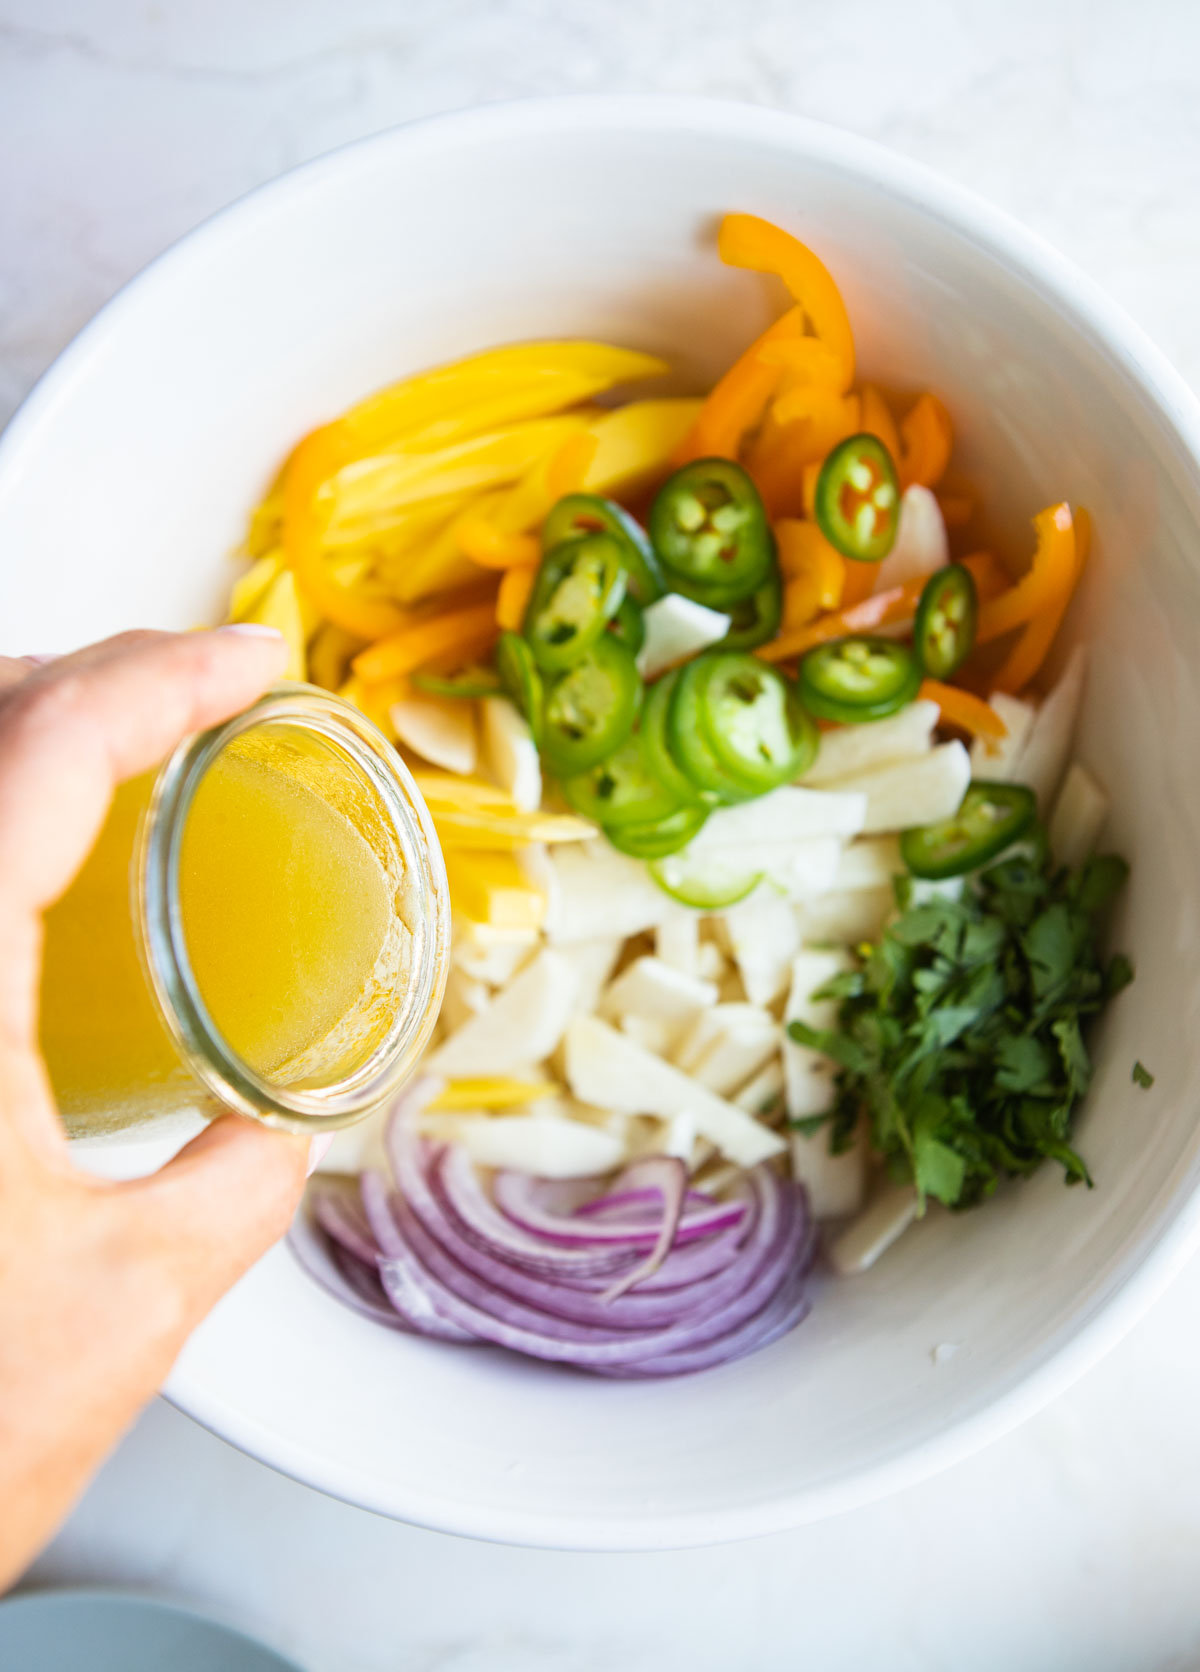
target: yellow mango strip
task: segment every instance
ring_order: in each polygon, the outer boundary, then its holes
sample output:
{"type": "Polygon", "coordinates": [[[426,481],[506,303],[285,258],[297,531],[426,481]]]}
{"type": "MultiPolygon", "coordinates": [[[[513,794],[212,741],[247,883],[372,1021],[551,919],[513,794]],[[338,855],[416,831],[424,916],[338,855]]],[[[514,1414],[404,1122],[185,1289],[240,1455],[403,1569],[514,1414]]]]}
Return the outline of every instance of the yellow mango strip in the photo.
{"type": "Polygon", "coordinates": [[[523,1081],[503,1076],[450,1079],[426,1105],[427,1110],[438,1112],[485,1109],[501,1109],[517,1107],[560,1093],[562,1088],[558,1083],[546,1081],[523,1081]]]}
{"type": "Polygon", "coordinates": [[[496,807],[515,814],[516,808],[503,791],[493,784],[480,778],[436,771],[425,770],[414,773],[414,780],[418,789],[430,807],[445,806],[454,809],[496,807]]]}
{"type": "Polygon", "coordinates": [[[488,649],[497,635],[494,604],[485,602],[464,609],[448,611],[402,627],[360,653],[352,664],[354,675],[371,685],[412,672],[438,657],[453,654],[465,660],[488,649]]]}
{"type": "Polygon", "coordinates": [[[292,455],[290,452],[278,469],[267,492],[251,513],[244,545],[244,555],[255,559],[280,544],[284,499],[284,486],[292,455]]]}
{"type": "Polygon", "coordinates": [[[354,591],[362,589],[370,590],[373,565],[371,557],[363,551],[350,548],[331,556],[327,565],[328,573],[331,579],[342,588],[354,591]]]}
{"type": "Polygon", "coordinates": [[[574,491],[601,493],[627,492],[652,481],[670,468],[671,456],[702,405],[697,399],[672,398],[633,402],[597,417],[583,430],[564,441],[555,452],[538,461],[508,492],[485,505],[480,501],[456,523],[454,530],[460,550],[480,567],[509,568],[536,563],[541,549],[529,532],[537,529],[558,499],[574,491]]]}
{"type": "Polygon", "coordinates": [[[475,812],[433,805],[430,812],[445,847],[468,850],[507,849],[533,841],[550,845],[591,839],[598,835],[597,827],[586,820],[565,814],[543,813],[522,813],[515,808],[506,814],[497,811],[475,812]]]}
{"type": "Polygon", "coordinates": [[[506,569],[497,595],[495,615],[498,630],[519,632],[537,578],[538,570],[535,564],[506,569]]]}
{"type": "Polygon", "coordinates": [[[272,490],[251,513],[244,546],[244,554],[251,558],[258,558],[280,545],[283,507],[283,494],[281,486],[272,490]]]}
{"type": "Polygon", "coordinates": [[[693,424],[674,455],[674,464],[681,465],[703,457],[718,456],[737,459],[744,437],[758,425],[783,376],[782,364],[764,359],[764,350],[803,335],[803,316],[795,307],[774,322],[734,363],[706,397],[693,424]]]}
{"type": "Polygon", "coordinates": [[[942,479],[948,464],[953,442],[953,431],[950,417],[943,403],[934,394],[922,394],[900,424],[902,445],[900,454],[896,461],[901,488],[906,488],[914,484],[932,488],[942,479]]]}
{"type": "Polygon", "coordinates": [[[1058,585],[1051,599],[1030,621],[994,677],[994,687],[1010,694],[1017,694],[1037,675],[1050,650],[1087,562],[1091,541],[1091,518],[1085,510],[1077,509],[1073,516],[1074,546],[1073,560],[1068,571],[1065,560],[1058,574],[1058,585]]]}
{"type": "Polygon", "coordinates": [[[494,927],[540,929],[546,910],[545,895],[532,884],[514,855],[500,852],[466,853],[450,850],[445,856],[452,907],[456,913],[494,927]]]}
{"type": "Polygon", "coordinates": [[[336,516],[354,519],[385,507],[389,511],[449,494],[481,491],[517,479],[537,460],[583,426],[583,420],[575,415],[532,420],[490,432],[432,452],[409,452],[401,447],[348,461],[334,483],[336,516]]]}
{"type": "MultiPolygon", "coordinates": [[[[484,518],[502,534],[519,534],[538,527],[559,495],[552,491],[549,477],[557,459],[571,452],[573,439],[587,435],[588,417],[578,414],[562,420],[556,444],[539,456],[511,487],[477,498],[470,508],[470,515],[484,518]]],[[[461,545],[459,519],[455,519],[410,561],[402,576],[395,565],[388,564],[389,579],[398,596],[410,601],[461,582],[479,571],[461,545]]]]}
{"type": "Polygon", "coordinates": [[[472,491],[445,495],[396,508],[384,507],[365,515],[349,516],[335,504],[324,531],[324,544],[331,553],[364,549],[371,553],[394,553],[411,549],[426,541],[452,518],[478,502],[478,495],[472,491]]]}
{"type": "Polygon", "coordinates": [[[288,680],[303,681],[307,678],[307,625],[302,600],[298,593],[295,575],[289,570],[283,570],[271,582],[252,607],[239,618],[243,621],[257,623],[274,628],[283,636],[288,649],[288,660],[281,677],[288,680]]]}
{"type": "Polygon", "coordinates": [[[311,432],[297,446],[289,463],[284,484],[283,545],[284,555],[301,591],[324,618],[366,640],[379,638],[396,631],[405,622],[402,614],[391,602],[342,587],[328,574],[323,551],[323,520],[316,508],[317,491],[354,456],[354,443],[349,433],[336,423],[311,432]]]}
{"type": "Polygon", "coordinates": [[[583,491],[612,495],[636,492],[669,471],[672,459],[703,407],[703,401],[692,396],[633,401],[600,417],[589,428],[597,446],[582,483],[583,491]]]}
{"type": "MultiPolygon", "coordinates": [[[[580,489],[598,445],[590,431],[582,430],[566,439],[547,460],[540,462],[509,495],[495,504],[495,521],[478,512],[461,517],[454,526],[462,553],[483,568],[506,569],[536,565],[540,556],[540,543],[534,535],[509,528],[515,512],[526,526],[539,525],[557,500],[580,489]]],[[[527,593],[521,598],[517,582],[508,582],[508,598],[519,601],[522,616],[527,593]]],[[[505,601],[504,585],[497,606],[507,615],[514,612],[505,601]]]]}
{"type": "Polygon", "coordinates": [[[802,626],[824,611],[836,610],[842,601],[848,564],[826,539],[815,523],[793,519],[780,519],[774,526],[781,571],[784,578],[784,607],[782,625],[783,631],[802,626]]]}
{"type": "Polygon", "coordinates": [[[418,607],[435,596],[465,585],[479,578],[480,570],[461,550],[456,529],[457,519],[451,519],[427,544],[406,550],[403,554],[383,560],[380,564],[380,575],[385,577],[389,591],[408,607],[418,607]]]}
{"type": "Polygon", "coordinates": [[[238,622],[246,619],[249,612],[258,604],[279,574],[283,565],[283,552],[277,547],[257,559],[251,566],[234,584],[231,590],[228,617],[231,622],[238,622]]]}
{"type": "Polygon", "coordinates": [[[901,456],[900,435],[886,400],[881,391],[871,385],[864,385],[861,392],[862,414],[862,428],[864,432],[872,434],[884,445],[895,463],[901,456]]]}
{"type": "Polygon", "coordinates": [[[555,416],[584,405],[597,390],[595,379],[573,378],[548,380],[512,391],[445,417],[421,429],[401,432],[388,444],[389,448],[400,447],[407,453],[427,453],[456,445],[480,434],[516,423],[555,416]]]}
{"type": "Polygon", "coordinates": [[[385,446],[405,434],[429,429],[431,425],[508,398],[513,404],[516,417],[553,411],[620,384],[662,375],[669,369],[663,360],[640,352],[582,339],[511,344],[445,364],[388,386],[349,409],[344,421],[365,449],[385,446]],[[521,403],[536,396],[553,403],[521,412],[521,403]]]}
{"type": "Polygon", "coordinates": [[[984,645],[1043,614],[1057,611],[1064,594],[1068,596],[1073,587],[1077,568],[1074,524],[1069,506],[1064,502],[1041,511],[1033,520],[1038,542],[1030,568],[1017,583],[980,608],[975,643],[984,645]]]}
{"type": "Polygon", "coordinates": [[[853,384],[855,363],[854,339],[846,307],[831,274],[814,252],[786,231],[755,215],[727,214],[718,234],[718,250],[722,260],[728,265],[777,275],[781,278],[816,334],[837,356],[840,369],[837,387],[843,393],[853,384]]]}
{"type": "MultiPolygon", "coordinates": [[[[551,485],[551,470],[565,443],[540,458],[518,482],[498,496],[486,514],[497,530],[503,534],[522,534],[537,530],[556,498],[551,485]]],[[[586,435],[586,428],[577,433],[586,435]]]]}
{"type": "Polygon", "coordinates": [[[308,647],[308,677],[311,682],[333,692],[338,691],[347,679],[350,660],[365,646],[360,638],[331,623],[324,623],[316,632],[308,647]]]}

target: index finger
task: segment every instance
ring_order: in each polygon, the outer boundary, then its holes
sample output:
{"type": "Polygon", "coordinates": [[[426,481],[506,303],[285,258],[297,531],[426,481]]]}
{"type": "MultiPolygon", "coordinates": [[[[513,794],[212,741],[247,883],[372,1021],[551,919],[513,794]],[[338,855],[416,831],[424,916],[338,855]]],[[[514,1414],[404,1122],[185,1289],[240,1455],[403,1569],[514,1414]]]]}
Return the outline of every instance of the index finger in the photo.
{"type": "MultiPolygon", "coordinates": [[[[184,736],[228,718],[254,700],[283,669],[287,652],[279,634],[222,629],[190,634],[143,633],[123,635],[38,668],[0,694],[0,919],[11,932],[6,938],[13,947],[37,949],[36,919],[69,886],[98,835],[117,784],[158,765],[184,736]]],[[[8,957],[0,971],[0,1019],[24,1038],[33,1037],[35,973],[26,956],[8,957]]]]}

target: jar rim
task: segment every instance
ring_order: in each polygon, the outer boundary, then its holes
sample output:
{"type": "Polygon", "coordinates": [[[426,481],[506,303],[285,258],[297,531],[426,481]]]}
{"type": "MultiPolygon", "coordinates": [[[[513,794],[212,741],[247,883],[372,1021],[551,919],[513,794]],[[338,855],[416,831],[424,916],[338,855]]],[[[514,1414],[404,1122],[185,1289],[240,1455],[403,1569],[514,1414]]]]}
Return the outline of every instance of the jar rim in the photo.
{"type": "Polygon", "coordinates": [[[190,1070],[225,1108],[291,1130],[331,1129],[351,1123],[383,1103],[413,1070],[432,1033],[445,985],[449,955],[450,907],[445,865],[432,820],[410,771],[385,735],[353,705],[313,685],[281,682],[229,721],[183,740],[158,773],[142,825],[133,875],[133,910],[145,972],[162,1019],[190,1070]],[[390,819],[416,900],[405,996],[383,1037],[360,1065],[324,1086],[286,1086],[255,1070],[228,1044],[204,1003],[188,955],[179,895],[180,852],[187,815],[205,773],[228,744],[249,732],[276,725],[313,733],[339,749],[379,798],[390,819]]]}

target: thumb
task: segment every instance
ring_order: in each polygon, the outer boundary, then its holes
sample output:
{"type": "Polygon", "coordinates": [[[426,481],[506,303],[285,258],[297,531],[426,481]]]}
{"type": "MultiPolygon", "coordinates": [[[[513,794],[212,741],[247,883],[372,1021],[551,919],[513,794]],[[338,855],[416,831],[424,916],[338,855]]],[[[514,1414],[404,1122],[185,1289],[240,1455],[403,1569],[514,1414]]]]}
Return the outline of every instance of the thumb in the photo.
{"type": "Polygon", "coordinates": [[[228,1113],[212,1123],[159,1172],[129,1187],[140,1195],[149,1228],[158,1229],[164,1252],[180,1281],[185,1302],[195,1322],[285,1233],[302,1195],[309,1163],[310,1139],[270,1129],[258,1122],[228,1113]]]}

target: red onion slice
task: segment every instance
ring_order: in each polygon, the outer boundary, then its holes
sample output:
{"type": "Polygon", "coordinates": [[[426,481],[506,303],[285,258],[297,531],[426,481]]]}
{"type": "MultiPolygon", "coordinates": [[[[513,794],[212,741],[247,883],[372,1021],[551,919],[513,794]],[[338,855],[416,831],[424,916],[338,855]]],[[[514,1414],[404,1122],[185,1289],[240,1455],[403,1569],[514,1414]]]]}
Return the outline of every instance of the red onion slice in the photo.
{"type": "MultiPolygon", "coordinates": [[[[443,1154],[438,1167],[437,1182],[447,1207],[468,1239],[485,1252],[495,1252],[514,1266],[574,1288],[602,1290],[612,1281],[614,1274],[632,1269],[637,1261],[637,1250],[590,1252],[545,1243],[517,1229],[494,1208],[466,1151],[453,1146],[443,1154]]],[[[659,1271],[639,1286],[642,1291],[677,1288],[725,1269],[731,1256],[751,1227],[744,1221],[704,1241],[699,1240],[671,1251],[659,1271]]]]}
{"type": "Polygon", "coordinates": [[[315,1225],[302,1205],[288,1233],[288,1244],[303,1270],[331,1295],[360,1314],[390,1328],[404,1331],[405,1325],[389,1303],[373,1263],[363,1263],[315,1225]]]}
{"type": "Polygon", "coordinates": [[[597,1372],[615,1379],[655,1379],[691,1373],[725,1364],[758,1351],[790,1331],[807,1316],[812,1305],[798,1284],[777,1294],[759,1314],[722,1338],[689,1350],[683,1350],[616,1370],[597,1372]]]}
{"type": "Polygon", "coordinates": [[[361,1181],[363,1207],[379,1247],[378,1268],[381,1284],[388,1299],[406,1324],[418,1333],[444,1340],[465,1343],[476,1339],[476,1334],[445,1315],[432,1300],[428,1286],[412,1278],[407,1244],[397,1228],[389,1207],[387,1182],[376,1172],[366,1172],[361,1181]]]}
{"type": "Polygon", "coordinates": [[[290,1241],[302,1264],[325,1288],[366,1317],[446,1342],[494,1345],[611,1377],[675,1376],[721,1364],[762,1347],[799,1322],[807,1310],[804,1288],[815,1237],[804,1194],[764,1166],[745,1174],[735,1196],[722,1202],[688,1188],[685,1165],[675,1158],[647,1157],[629,1167],[605,1190],[601,1180],[560,1182],[499,1173],[490,1194],[464,1151],[424,1141],[413,1117],[431,1093],[428,1084],[410,1089],[388,1123],[387,1146],[397,1190],[379,1173],[364,1174],[356,1197],[350,1180],[325,1178],[310,1185],[309,1216],[299,1219],[290,1241]]]}
{"type": "Polygon", "coordinates": [[[625,1334],[551,1316],[496,1290],[461,1266],[428,1233],[400,1193],[390,1200],[396,1223],[412,1256],[409,1264],[415,1282],[426,1285],[431,1309],[477,1336],[534,1356],[587,1367],[615,1367],[698,1345],[721,1336],[758,1311],[779,1280],[778,1266],[801,1216],[785,1212],[784,1192],[769,1188],[764,1177],[751,1176],[752,1186],[762,1193],[762,1210],[756,1230],[731,1267],[740,1280],[735,1294],[714,1309],[705,1304],[692,1308],[667,1327],[625,1334]]]}
{"type": "MultiPolygon", "coordinates": [[[[577,1248],[552,1244],[521,1229],[499,1211],[485,1189],[480,1176],[464,1149],[454,1149],[447,1155],[443,1178],[444,1188],[465,1235],[484,1251],[495,1251],[514,1264],[536,1272],[562,1277],[599,1278],[599,1286],[635,1263],[638,1249],[630,1246],[597,1246],[577,1248]]],[[[389,1154],[396,1168],[391,1148],[397,1140],[398,1127],[389,1128],[389,1154]]]]}
{"type": "Polygon", "coordinates": [[[359,1180],[326,1176],[313,1180],[308,1189],[307,1202],[314,1221],[332,1240],[369,1267],[375,1264],[378,1254],[378,1247],[363,1208],[359,1180]]]}
{"type": "MultiPolygon", "coordinates": [[[[655,1273],[678,1238],[688,1192],[687,1187],[688,1173],[683,1160],[671,1157],[658,1157],[642,1166],[642,1176],[647,1182],[642,1188],[657,1192],[661,1199],[661,1225],[657,1241],[646,1259],[632,1271],[617,1279],[603,1294],[602,1301],[610,1305],[635,1286],[655,1273]]],[[[643,1194],[640,1188],[635,1194],[643,1194]]]]}
{"type": "MultiPolygon", "coordinates": [[[[499,1257],[482,1251],[462,1235],[442,1185],[447,1156],[443,1151],[426,1167],[407,1159],[396,1180],[404,1200],[429,1235],[457,1265],[499,1292],[557,1320],[593,1326],[606,1331],[658,1329],[676,1323],[687,1308],[694,1306],[710,1307],[735,1291],[741,1277],[722,1274],[716,1283],[706,1278],[681,1288],[647,1294],[640,1291],[613,1298],[564,1285],[561,1280],[538,1277],[508,1265],[499,1257]]],[[[723,1266],[731,1264],[727,1253],[723,1266]]]]}
{"type": "MultiPolygon", "coordinates": [[[[545,1212],[538,1207],[530,1176],[502,1170],[493,1180],[493,1198],[497,1207],[521,1229],[552,1242],[573,1246],[595,1243],[621,1243],[652,1247],[657,1240],[657,1228],[643,1220],[586,1222],[545,1212]]],[[[745,1211],[743,1203],[726,1201],[685,1211],[679,1221],[677,1239],[681,1243],[705,1236],[737,1222],[745,1211]]]]}

